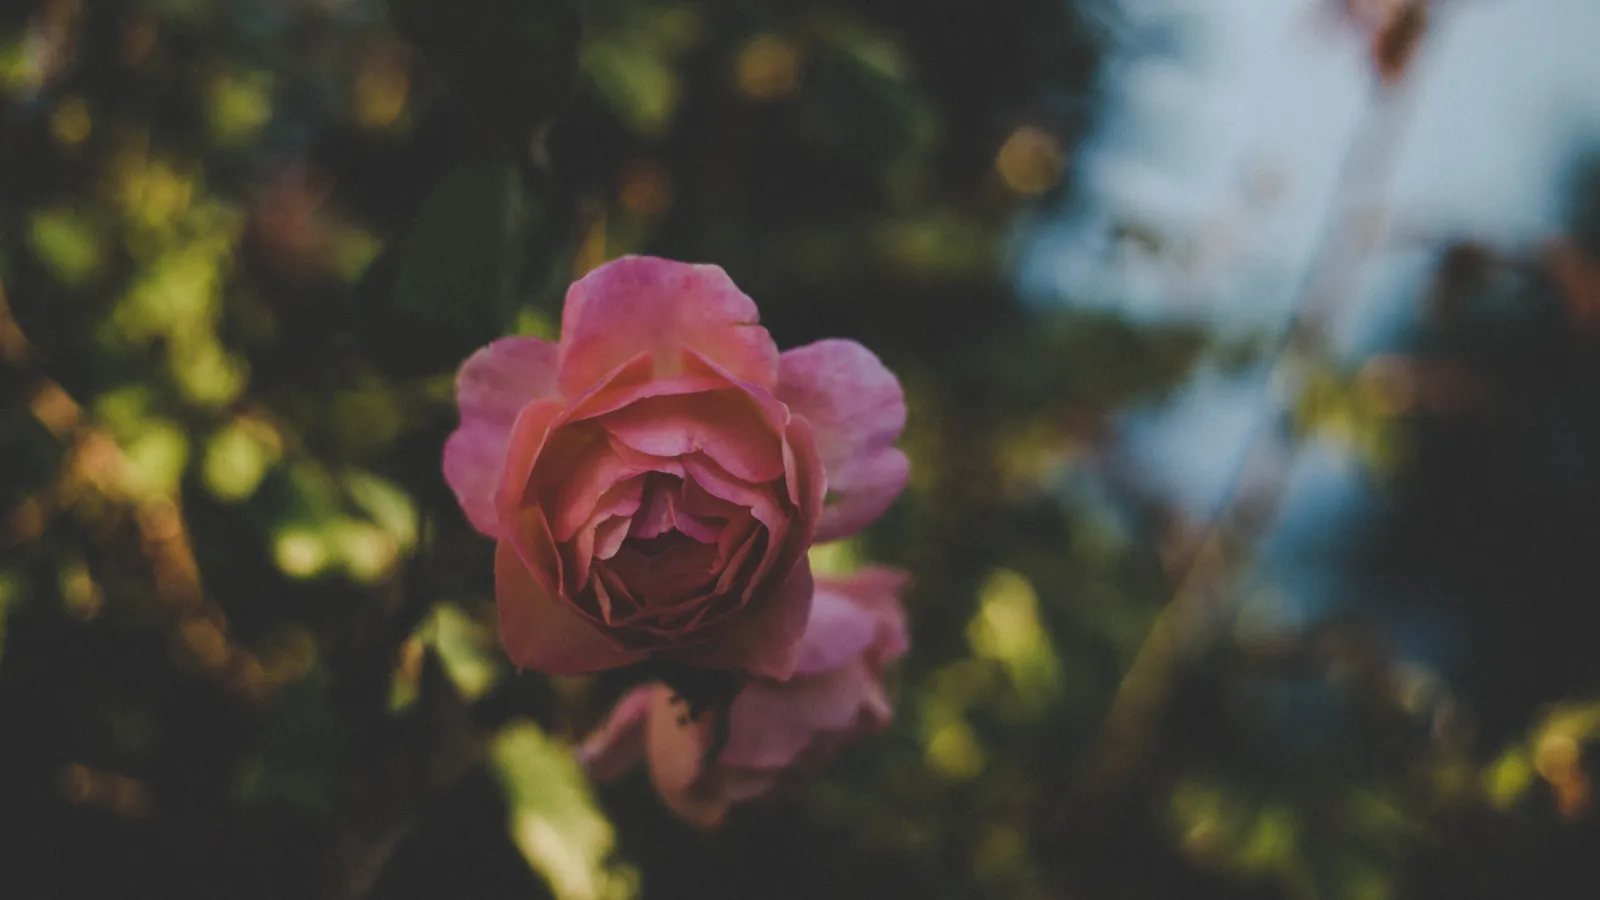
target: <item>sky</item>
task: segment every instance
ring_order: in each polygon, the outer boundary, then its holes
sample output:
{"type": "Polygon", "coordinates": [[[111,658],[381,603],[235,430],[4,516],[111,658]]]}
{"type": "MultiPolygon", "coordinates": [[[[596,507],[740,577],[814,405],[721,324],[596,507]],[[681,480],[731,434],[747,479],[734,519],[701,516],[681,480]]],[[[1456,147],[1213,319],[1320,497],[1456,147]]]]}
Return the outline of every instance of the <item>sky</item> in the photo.
{"type": "MultiPolygon", "coordinates": [[[[1287,320],[1329,212],[1346,149],[1372,107],[1374,93],[1364,40],[1315,0],[1113,0],[1108,21],[1117,44],[1100,83],[1101,107],[1092,132],[1068,165],[1073,201],[1050,221],[1033,226],[1015,272],[1023,293],[1038,304],[1111,308],[1145,321],[1202,321],[1228,332],[1279,327],[1287,320]],[[1164,251],[1153,253],[1113,237],[1117,224],[1130,222],[1158,238],[1164,251]]],[[[1600,0],[1434,0],[1437,10],[1402,99],[1404,125],[1384,203],[1389,228],[1335,324],[1335,351],[1352,360],[1408,327],[1412,289],[1439,241],[1468,235],[1503,246],[1526,246],[1559,230],[1563,182],[1571,155],[1585,142],[1600,141],[1600,0]]],[[[1123,423],[1125,453],[1148,486],[1198,520],[1214,508],[1264,406],[1259,379],[1204,370],[1168,401],[1132,412],[1123,423]]],[[[1287,490],[1285,512],[1271,541],[1280,571],[1310,586],[1324,580],[1314,571],[1318,538],[1358,524],[1377,501],[1358,466],[1335,447],[1318,447],[1297,462],[1287,490]]]]}
{"type": "MultiPolygon", "coordinates": [[[[1114,52],[1101,81],[1102,111],[1095,130],[1070,165],[1078,202],[1036,233],[1017,274],[1026,291],[1047,298],[1111,305],[1144,317],[1203,316],[1227,324],[1269,322],[1285,312],[1326,213],[1344,152],[1371,99],[1364,39],[1327,14],[1323,0],[1122,0],[1113,26],[1128,46],[1114,52]],[[1130,217],[1198,248],[1199,266],[1107,252],[1110,223],[1130,217]],[[1154,43],[1141,35],[1167,28],[1173,39],[1154,43]]],[[[1600,4],[1590,0],[1433,0],[1441,7],[1412,74],[1412,111],[1389,191],[1399,247],[1407,236],[1470,233],[1499,242],[1525,242],[1550,232],[1559,220],[1558,196],[1566,157],[1582,139],[1600,139],[1600,4]]]]}

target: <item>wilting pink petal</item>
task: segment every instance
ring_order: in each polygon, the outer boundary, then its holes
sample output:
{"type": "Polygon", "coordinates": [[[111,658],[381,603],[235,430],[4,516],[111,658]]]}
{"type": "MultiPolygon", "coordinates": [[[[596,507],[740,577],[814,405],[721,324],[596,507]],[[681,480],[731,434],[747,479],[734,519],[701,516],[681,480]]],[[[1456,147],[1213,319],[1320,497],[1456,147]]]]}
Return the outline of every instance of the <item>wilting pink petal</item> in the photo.
{"type": "Polygon", "coordinates": [[[657,685],[643,685],[632,689],[620,698],[600,727],[577,747],[577,760],[595,779],[608,780],[621,776],[643,759],[646,747],[646,725],[658,689],[657,685]]]}
{"type": "Polygon", "coordinates": [[[655,683],[649,714],[651,721],[648,740],[648,748],[653,780],[663,788],[676,791],[689,789],[698,776],[705,746],[712,736],[715,727],[707,715],[690,721],[688,706],[669,686],[655,683]]]}
{"type": "Polygon", "coordinates": [[[490,537],[498,535],[493,499],[504,467],[511,427],[520,409],[530,401],[554,395],[558,345],[534,338],[513,337],[495,341],[471,355],[458,372],[455,390],[462,423],[446,443],[443,466],[445,477],[473,526],[490,537]]]}
{"type": "Polygon", "coordinates": [[[810,615],[803,638],[800,642],[795,671],[795,675],[808,675],[842,667],[851,660],[861,657],[876,638],[879,630],[879,622],[875,616],[859,607],[850,599],[830,587],[826,580],[817,579],[810,615]]]}
{"type": "Polygon", "coordinates": [[[863,657],[876,669],[880,669],[887,663],[900,658],[907,652],[909,641],[905,611],[899,599],[909,580],[907,574],[901,570],[883,566],[868,566],[843,577],[819,579],[818,589],[847,598],[858,609],[871,616],[876,627],[873,639],[863,657]]]}
{"type": "Polygon", "coordinates": [[[776,381],[778,352],[767,331],[760,327],[756,305],[734,285],[720,266],[694,265],[650,257],[628,256],[596,269],[571,286],[565,302],[558,383],[564,394],[576,396],[615,367],[642,352],[652,353],[658,378],[682,373],[684,347],[691,347],[712,358],[742,379],[770,388],[776,381]]]}
{"type": "Polygon", "coordinates": [[[893,446],[906,424],[905,400],[898,381],[873,353],[854,341],[830,339],[787,351],[781,357],[777,396],[796,414],[808,420],[815,434],[818,452],[826,472],[828,492],[835,498],[825,510],[816,540],[825,541],[852,534],[883,513],[907,483],[910,468],[903,454],[893,446]]]}
{"type": "Polygon", "coordinates": [[[498,544],[495,559],[496,594],[500,623],[500,636],[509,656],[516,665],[550,674],[578,674],[629,665],[644,659],[645,653],[618,649],[602,636],[595,625],[583,619],[535,581],[527,567],[505,540],[498,544]]]}
{"type": "Polygon", "coordinates": [[[882,662],[905,651],[904,619],[897,596],[907,582],[902,572],[871,566],[846,577],[820,580],[800,644],[804,665],[785,678],[755,677],[743,685],[726,709],[710,709],[691,721],[684,706],[665,685],[637,689],[625,697],[604,725],[584,745],[578,756],[595,778],[611,778],[621,774],[639,754],[641,742],[655,788],[667,806],[687,821],[707,829],[721,823],[732,806],[771,795],[797,783],[857,739],[886,728],[893,710],[883,684],[882,662]],[[719,720],[725,721],[728,741],[713,755],[719,720]]]}
{"type": "Polygon", "coordinates": [[[853,660],[843,666],[781,683],[754,679],[736,699],[729,713],[731,720],[729,740],[720,760],[726,765],[750,768],[780,769],[792,765],[821,732],[849,730],[856,722],[864,700],[877,690],[877,683],[859,660],[853,660]]]}

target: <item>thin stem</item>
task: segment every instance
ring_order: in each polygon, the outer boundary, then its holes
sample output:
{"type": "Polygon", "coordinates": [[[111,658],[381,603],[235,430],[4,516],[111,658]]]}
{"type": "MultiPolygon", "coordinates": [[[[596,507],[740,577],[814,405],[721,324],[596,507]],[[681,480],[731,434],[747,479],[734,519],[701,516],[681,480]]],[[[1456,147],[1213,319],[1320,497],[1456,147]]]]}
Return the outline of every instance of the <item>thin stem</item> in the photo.
{"type": "Polygon", "coordinates": [[[1287,412],[1329,342],[1328,324],[1355,286],[1361,266],[1376,244],[1377,227],[1362,211],[1376,209],[1413,109],[1414,86],[1409,78],[1394,85],[1379,84],[1343,155],[1331,202],[1288,319],[1274,344],[1273,362],[1262,384],[1265,407],[1191,556],[1180,569],[1172,600],[1161,610],[1121,682],[1091,753],[1081,786],[1086,794],[1106,793],[1140,766],[1149,750],[1181,665],[1211,641],[1221,621],[1234,570],[1243,563],[1277,512],[1301,439],[1291,426],[1287,412]]]}

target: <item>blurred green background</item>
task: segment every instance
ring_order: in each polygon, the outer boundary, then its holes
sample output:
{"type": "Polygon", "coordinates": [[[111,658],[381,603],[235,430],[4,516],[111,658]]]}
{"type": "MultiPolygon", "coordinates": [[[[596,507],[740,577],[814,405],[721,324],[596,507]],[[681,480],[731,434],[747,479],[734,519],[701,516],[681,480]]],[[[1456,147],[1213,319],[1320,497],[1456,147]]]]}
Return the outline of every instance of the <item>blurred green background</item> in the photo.
{"type": "MultiPolygon", "coordinates": [[[[1126,46],[1182,47],[1185,30],[1151,26],[1132,3],[1049,0],[684,0],[13,0],[0,20],[0,897],[1135,898],[1595,897],[1600,891],[1592,778],[1600,724],[1596,631],[1578,625],[1600,592],[1600,169],[1577,139],[1562,162],[1561,226],[1531,243],[1458,231],[1427,241],[1393,295],[1415,321],[1359,353],[1337,347],[1323,314],[1369,288],[1342,278],[1370,261],[1369,220],[1338,205],[1279,318],[1138,315],[1111,302],[1066,302],[1034,284],[1042,234],[1093,199],[1076,156],[1115,122],[1126,46]],[[913,652],[897,672],[894,730],[853,750],[809,790],[703,835],[669,817],[641,774],[597,789],[576,770],[569,750],[626,686],[621,675],[555,679],[510,670],[495,642],[490,543],[470,530],[438,472],[458,363],[505,332],[555,337],[565,285],[605,259],[636,252],[721,264],[757,302],[780,347],[849,336],[876,350],[906,385],[913,484],[888,516],[858,539],[814,551],[823,572],[883,561],[912,571],[913,652]],[[1197,516],[1145,478],[1124,434],[1205,376],[1258,378],[1277,372],[1213,514],[1197,516]],[[1371,509],[1358,523],[1306,525],[1324,574],[1316,585],[1281,564],[1298,458],[1339,446],[1371,509]],[[1283,615],[1311,588],[1326,599],[1315,616],[1283,615]]],[[[1376,113],[1354,146],[1384,146],[1412,75],[1409,52],[1435,35],[1413,1],[1367,38],[1376,113]]],[[[1135,216],[1114,224],[1116,251],[1158,259],[1193,252],[1135,216]]],[[[1104,301],[1082,278],[1053,291],[1104,301]]]]}

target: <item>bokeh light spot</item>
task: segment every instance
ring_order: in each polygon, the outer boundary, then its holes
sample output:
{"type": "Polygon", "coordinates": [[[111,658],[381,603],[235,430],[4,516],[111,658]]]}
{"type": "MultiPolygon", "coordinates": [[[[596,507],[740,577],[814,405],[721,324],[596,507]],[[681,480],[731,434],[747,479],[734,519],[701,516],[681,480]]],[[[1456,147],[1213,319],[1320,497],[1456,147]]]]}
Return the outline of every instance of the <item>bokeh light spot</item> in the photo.
{"type": "Polygon", "coordinates": [[[739,53],[735,68],[735,81],[739,90],[747,96],[759,100],[774,100],[793,92],[799,82],[800,56],[797,46],[783,38],[771,34],[759,36],[747,43],[739,53]]]}
{"type": "Polygon", "coordinates": [[[95,226],[84,216],[65,210],[47,210],[35,213],[29,220],[28,242],[35,255],[61,283],[76,287],[88,284],[100,273],[103,264],[104,252],[95,226]]]}
{"type": "Polygon", "coordinates": [[[1065,153],[1058,138],[1043,129],[1033,126],[1022,126],[1015,130],[1002,145],[995,159],[995,168],[1005,185],[1015,193],[1026,195],[1042,193],[1055,185],[1060,178],[1065,153]]]}
{"type": "Polygon", "coordinates": [[[92,121],[86,102],[80,97],[70,97],[60,103],[51,115],[50,128],[52,136],[60,143],[68,147],[76,147],[88,138],[92,130],[92,121]]]}
{"type": "Polygon", "coordinates": [[[1037,596],[1030,582],[1018,573],[998,569],[984,582],[979,595],[979,610],[969,624],[967,632],[969,643],[980,657],[996,661],[1004,667],[1025,711],[1037,715],[1060,695],[1062,684],[1061,665],[1050,638],[1039,617],[1037,596]]]}
{"type": "Polygon", "coordinates": [[[291,577],[304,578],[314,576],[328,564],[330,557],[329,551],[317,534],[306,529],[297,527],[282,530],[276,536],[274,542],[274,558],[279,569],[291,577]]]}
{"type": "Polygon", "coordinates": [[[238,502],[253,494],[270,466],[281,457],[281,443],[275,430],[263,423],[239,419],[212,435],[207,444],[203,468],[203,479],[208,490],[219,499],[229,502],[238,502]]]}

